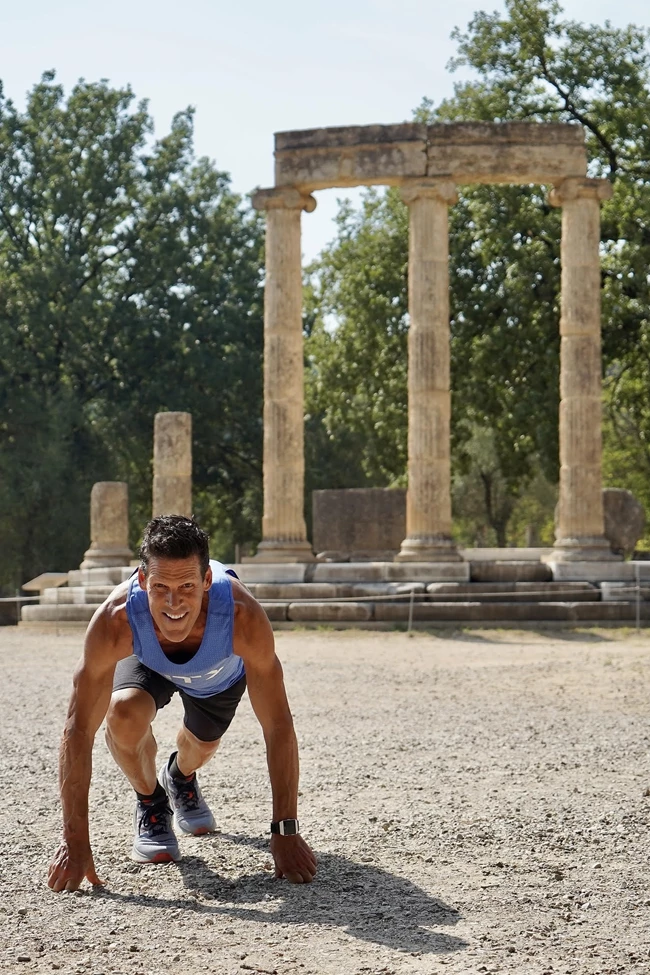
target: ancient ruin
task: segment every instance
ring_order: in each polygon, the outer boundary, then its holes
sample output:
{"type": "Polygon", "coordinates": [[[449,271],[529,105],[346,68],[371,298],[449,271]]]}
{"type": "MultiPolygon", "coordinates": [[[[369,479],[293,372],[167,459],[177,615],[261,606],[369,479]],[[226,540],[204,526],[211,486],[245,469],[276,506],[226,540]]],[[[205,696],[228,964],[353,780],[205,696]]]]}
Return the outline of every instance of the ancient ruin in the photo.
{"type": "Polygon", "coordinates": [[[152,517],[169,514],[183,515],[189,518],[192,514],[192,417],[190,413],[169,411],[157,413],[154,420],[154,437],[153,460],[154,465],[152,517]]]}
{"type": "Polygon", "coordinates": [[[127,565],[134,555],[128,545],[129,526],[128,521],[128,485],[123,482],[96,482],[91,490],[90,511],[90,527],[91,541],[89,549],[85,553],[80,569],[100,568],[127,565]]]}
{"type": "Polygon", "coordinates": [[[375,184],[399,186],[410,213],[409,284],[409,409],[407,527],[397,560],[440,563],[461,560],[451,536],[448,208],[454,204],[458,185],[472,183],[544,184],[550,187],[550,204],[562,208],[562,242],[560,458],[561,462],[558,534],[549,562],[612,560],[613,556],[604,534],[601,476],[600,202],[612,195],[609,182],[588,178],[583,128],[575,125],[526,123],[459,123],[428,126],[416,123],[323,129],[280,133],[275,136],[275,187],[256,192],[253,206],[267,212],[265,316],[264,413],[264,498],[263,537],[254,560],[264,562],[308,562],[315,558],[307,538],[303,510],[304,475],[301,232],[301,213],[315,210],[314,190],[375,184]]]}

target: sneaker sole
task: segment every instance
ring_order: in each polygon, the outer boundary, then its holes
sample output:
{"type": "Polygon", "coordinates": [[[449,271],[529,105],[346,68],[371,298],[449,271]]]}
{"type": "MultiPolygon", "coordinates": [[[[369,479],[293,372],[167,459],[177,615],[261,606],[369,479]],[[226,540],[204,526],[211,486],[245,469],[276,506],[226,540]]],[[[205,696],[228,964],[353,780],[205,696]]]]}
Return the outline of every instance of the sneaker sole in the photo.
{"type": "Polygon", "coordinates": [[[144,864],[149,863],[153,864],[168,863],[179,862],[182,856],[174,857],[170,852],[161,852],[156,854],[152,857],[147,857],[132,850],[129,858],[136,863],[144,864]]]}
{"type": "Polygon", "coordinates": [[[180,831],[186,835],[201,836],[216,832],[216,825],[210,826],[202,826],[195,829],[186,829],[174,816],[174,824],[180,831]]]}

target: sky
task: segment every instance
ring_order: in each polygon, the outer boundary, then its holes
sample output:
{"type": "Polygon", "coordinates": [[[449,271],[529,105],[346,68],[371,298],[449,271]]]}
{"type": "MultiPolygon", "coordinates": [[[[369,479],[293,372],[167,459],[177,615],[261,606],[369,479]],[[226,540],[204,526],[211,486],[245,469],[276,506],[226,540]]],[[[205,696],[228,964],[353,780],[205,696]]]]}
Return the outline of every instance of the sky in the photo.
{"type": "MultiPolygon", "coordinates": [[[[425,96],[436,102],[449,95],[462,74],[451,75],[446,66],[456,49],[450,35],[455,26],[464,28],[478,9],[503,9],[500,0],[456,0],[452,3],[435,0],[301,0],[246,0],[194,0],[185,4],[169,0],[114,0],[104,5],[82,0],[26,0],[21,4],[0,0],[0,75],[6,96],[23,106],[25,95],[45,70],[53,68],[67,91],[80,77],[90,81],[107,78],[113,86],[131,85],[138,99],[147,98],[158,136],[167,133],[173,114],[191,104],[195,109],[195,146],[198,155],[207,155],[231,175],[233,188],[241,194],[273,184],[273,132],[327,126],[406,122],[425,96]]],[[[590,23],[650,25],[650,7],[647,0],[564,0],[565,16],[590,23]]],[[[334,237],[337,197],[359,198],[360,191],[337,190],[319,191],[317,211],[303,216],[303,257],[308,262],[334,237]]]]}

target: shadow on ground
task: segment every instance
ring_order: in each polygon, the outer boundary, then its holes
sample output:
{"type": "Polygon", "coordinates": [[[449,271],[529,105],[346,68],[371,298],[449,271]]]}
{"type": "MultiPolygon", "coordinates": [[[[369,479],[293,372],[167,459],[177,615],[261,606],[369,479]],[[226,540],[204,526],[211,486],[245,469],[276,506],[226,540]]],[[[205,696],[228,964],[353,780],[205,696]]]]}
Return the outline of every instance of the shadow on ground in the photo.
{"type": "MultiPolygon", "coordinates": [[[[270,871],[245,876],[235,881],[222,877],[199,857],[191,856],[176,864],[185,885],[196,896],[188,899],[169,899],[133,894],[127,895],[104,888],[97,891],[94,896],[136,903],[140,906],[184,908],[205,916],[216,915],[265,924],[319,924],[344,930],[353,937],[404,952],[449,953],[465,949],[467,941],[432,929],[456,924],[462,915],[452,907],[430,895],[410,881],[368,864],[353,861],[339,855],[326,854],[319,856],[319,873],[312,885],[294,885],[274,879],[270,871]]],[[[256,848],[267,853],[266,841],[236,835],[220,834],[219,839],[256,848]]],[[[163,869],[175,869],[171,864],[163,869]]]]}

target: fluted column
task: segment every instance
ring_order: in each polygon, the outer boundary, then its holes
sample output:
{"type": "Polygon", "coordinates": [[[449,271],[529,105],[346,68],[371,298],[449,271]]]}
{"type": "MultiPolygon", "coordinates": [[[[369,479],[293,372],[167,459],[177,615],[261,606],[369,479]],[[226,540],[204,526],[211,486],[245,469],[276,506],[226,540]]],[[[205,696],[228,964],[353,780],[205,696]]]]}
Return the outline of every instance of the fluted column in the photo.
{"type": "Polygon", "coordinates": [[[96,482],[91,491],[90,514],[90,528],[91,540],[89,549],[85,553],[80,569],[119,566],[128,566],[134,555],[128,546],[128,485],[123,482],[96,482]]]}
{"type": "Polygon", "coordinates": [[[313,552],[307,538],[304,516],[304,387],[302,309],[301,211],[312,212],[317,204],[314,198],[289,187],[258,191],[253,198],[253,206],[266,210],[266,269],[264,311],[264,426],[263,471],[264,507],[261,542],[254,558],[258,561],[276,562],[280,561],[301,562],[314,560],[313,552]]]}
{"type": "Polygon", "coordinates": [[[451,536],[450,428],[451,406],[450,379],[449,280],[448,207],[458,199],[454,182],[441,179],[413,182],[402,187],[402,197],[409,207],[410,218],[409,241],[409,307],[410,323],[408,341],[408,477],[406,535],[397,559],[401,561],[459,561],[460,557],[451,536]]]}
{"type": "Polygon", "coordinates": [[[557,534],[553,553],[548,560],[561,561],[600,560],[614,558],[604,534],[601,463],[602,449],[601,419],[602,403],[600,223],[600,201],[611,198],[612,186],[604,180],[584,178],[568,178],[553,189],[550,195],[551,205],[562,207],[561,276],[561,357],[559,430],[560,452],[560,483],[557,534]]]}
{"type": "Polygon", "coordinates": [[[152,516],[169,515],[182,515],[191,518],[192,512],[192,417],[190,413],[169,411],[156,414],[154,420],[154,464],[152,516]]]}

